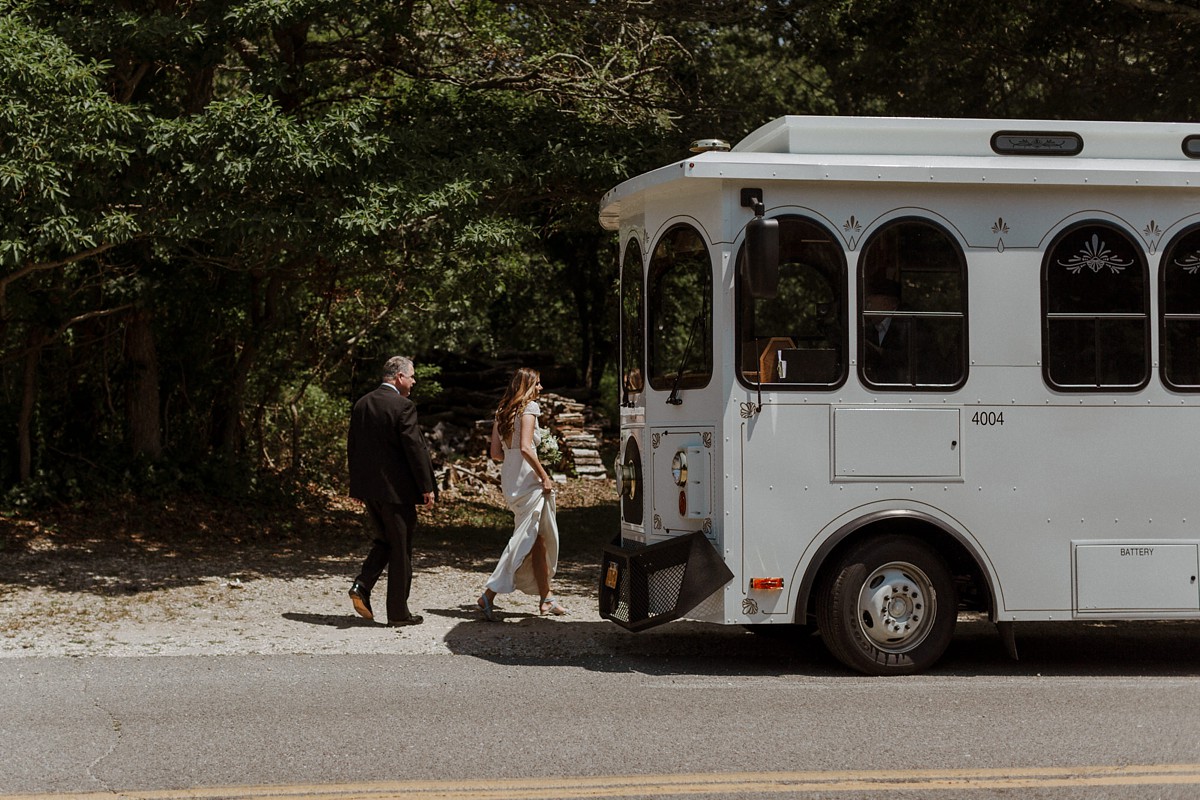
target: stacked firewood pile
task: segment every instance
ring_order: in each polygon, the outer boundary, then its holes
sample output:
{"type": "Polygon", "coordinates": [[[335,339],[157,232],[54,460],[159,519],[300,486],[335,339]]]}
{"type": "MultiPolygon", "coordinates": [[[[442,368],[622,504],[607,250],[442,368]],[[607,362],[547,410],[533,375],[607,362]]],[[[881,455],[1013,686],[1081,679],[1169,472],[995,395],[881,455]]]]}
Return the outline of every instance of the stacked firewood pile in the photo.
{"type": "Polygon", "coordinates": [[[572,472],[578,477],[592,479],[604,479],[607,474],[600,455],[600,441],[603,426],[597,415],[583,403],[555,394],[547,393],[542,395],[539,402],[542,412],[538,423],[558,439],[563,459],[554,469],[561,472],[572,472]]]}
{"type": "MultiPolygon", "coordinates": [[[[544,385],[569,387],[574,381],[574,370],[555,365],[544,353],[509,354],[497,360],[457,355],[442,365],[442,373],[436,377],[445,390],[435,401],[421,403],[421,420],[434,462],[436,476],[442,489],[470,493],[500,483],[500,465],[488,457],[492,417],[509,378],[517,366],[530,366],[540,371],[544,385]]],[[[542,412],[538,424],[557,440],[563,459],[551,469],[552,473],[599,480],[608,477],[600,453],[605,424],[604,417],[585,403],[560,393],[544,392],[538,400],[542,412]]]]}

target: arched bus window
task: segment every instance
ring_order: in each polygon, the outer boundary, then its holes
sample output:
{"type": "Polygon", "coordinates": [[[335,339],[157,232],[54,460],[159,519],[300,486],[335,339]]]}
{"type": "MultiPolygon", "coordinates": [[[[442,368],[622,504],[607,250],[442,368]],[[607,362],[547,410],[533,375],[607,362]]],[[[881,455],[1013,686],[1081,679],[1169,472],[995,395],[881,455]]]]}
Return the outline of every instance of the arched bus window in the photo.
{"type": "Polygon", "coordinates": [[[1055,237],[1043,261],[1043,369],[1046,382],[1054,388],[1069,390],[1132,390],[1144,386],[1149,380],[1149,342],[1150,338],[1148,276],[1141,248],[1124,232],[1106,223],[1090,222],[1074,226],[1055,237]]]}
{"type": "Polygon", "coordinates": [[[642,392],[644,388],[644,278],[641,250],[637,237],[631,237],[626,247],[621,273],[621,299],[620,308],[622,396],[622,404],[628,402],[630,395],[642,392]]]}
{"type": "MultiPolygon", "coordinates": [[[[740,375],[744,382],[830,388],[842,385],[846,376],[848,331],[846,321],[846,268],[844,251],[834,236],[819,224],[799,216],[779,216],[780,262],[778,294],[772,299],[754,299],[739,284],[737,334],[740,375]]],[[[738,275],[743,273],[744,247],[739,256],[738,275]]]]}
{"type": "Polygon", "coordinates": [[[945,230],[930,221],[910,218],[892,222],[873,235],[865,246],[859,261],[858,283],[860,318],[858,354],[860,379],[869,387],[884,389],[946,390],[960,386],[966,381],[968,347],[966,318],[967,300],[966,260],[958,244],[945,230]]]}
{"type": "Polygon", "coordinates": [[[1200,225],[1185,232],[1174,240],[1164,252],[1160,268],[1160,287],[1161,375],[1165,384],[1174,389],[1184,391],[1200,391],[1200,225]]]}
{"type": "Polygon", "coordinates": [[[713,370],[712,264],[704,239],[695,229],[687,225],[678,225],[667,231],[654,248],[648,269],[649,383],[653,389],[661,391],[701,388],[709,383],[713,370]]]}

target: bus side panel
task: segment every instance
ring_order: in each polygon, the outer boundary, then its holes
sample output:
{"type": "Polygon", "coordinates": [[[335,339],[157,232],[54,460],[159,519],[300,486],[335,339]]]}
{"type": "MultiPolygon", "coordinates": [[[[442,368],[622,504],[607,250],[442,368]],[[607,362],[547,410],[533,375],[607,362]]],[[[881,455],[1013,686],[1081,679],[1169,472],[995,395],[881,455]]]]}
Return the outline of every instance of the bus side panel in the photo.
{"type": "MultiPolygon", "coordinates": [[[[1084,540],[1118,546],[1147,541],[1194,541],[1199,533],[1200,505],[1193,478],[1200,455],[1200,430],[1193,407],[1115,405],[1111,399],[1107,405],[998,406],[986,408],[976,422],[971,408],[966,408],[965,457],[969,460],[964,496],[952,499],[948,509],[976,531],[1000,577],[1007,612],[1053,612],[1054,619],[1073,609],[1073,542],[1084,540]]],[[[1145,566],[1128,559],[1129,574],[1123,577],[1118,567],[1104,574],[1111,580],[1146,581],[1145,566]]],[[[1200,612],[1200,595],[1191,587],[1191,609],[1200,612]]],[[[1164,580],[1175,577],[1174,568],[1160,572],[1164,580]]]]}
{"type": "MultiPolygon", "coordinates": [[[[1197,412],[1189,407],[1121,406],[1031,405],[961,406],[964,480],[917,480],[879,475],[850,483],[831,474],[829,431],[830,406],[765,404],[758,415],[741,423],[741,593],[754,601],[746,607],[765,615],[792,615],[790,593],[750,590],[751,577],[785,577],[793,586],[817,546],[820,532],[831,533],[853,518],[891,509],[916,509],[943,518],[979,545],[995,575],[997,610],[1001,618],[1066,619],[1076,611],[1075,544],[1081,541],[1149,555],[1145,542],[1193,544],[1199,536],[1200,500],[1192,484],[1195,470],[1178,467],[1200,461],[1200,426],[1188,424],[1197,412]]],[[[1186,596],[1185,609],[1176,598],[1170,606],[1173,613],[1200,612],[1200,590],[1191,580],[1196,570],[1159,556],[1157,573],[1148,556],[1106,566],[1102,578],[1151,585],[1160,580],[1170,582],[1172,597],[1186,596]]],[[[1079,610],[1091,615],[1102,611],[1125,617],[1148,609],[1111,600],[1102,610],[1095,608],[1095,588],[1089,584],[1082,589],[1092,608],[1079,610]]]]}
{"type": "Polygon", "coordinates": [[[829,406],[825,405],[784,405],[766,402],[759,413],[741,423],[741,545],[740,592],[754,602],[744,606],[765,615],[791,615],[789,602],[794,593],[797,565],[814,536],[837,511],[830,512],[840,498],[830,498],[829,406]],[[750,578],[782,577],[786,581],[782,591],[750,590],[750,578]]]}

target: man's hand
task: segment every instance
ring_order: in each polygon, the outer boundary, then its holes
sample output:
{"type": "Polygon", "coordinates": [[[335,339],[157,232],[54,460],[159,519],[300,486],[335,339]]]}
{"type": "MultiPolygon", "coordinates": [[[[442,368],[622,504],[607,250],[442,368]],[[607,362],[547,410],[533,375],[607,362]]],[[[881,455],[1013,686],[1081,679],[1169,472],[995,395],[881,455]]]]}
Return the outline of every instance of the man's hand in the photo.
{"type": "Polygon", "coordinates": [[[423,495],[423,506],[428,508],[433,506],[435,496],[434,492],[425,492],[423,495]]]}

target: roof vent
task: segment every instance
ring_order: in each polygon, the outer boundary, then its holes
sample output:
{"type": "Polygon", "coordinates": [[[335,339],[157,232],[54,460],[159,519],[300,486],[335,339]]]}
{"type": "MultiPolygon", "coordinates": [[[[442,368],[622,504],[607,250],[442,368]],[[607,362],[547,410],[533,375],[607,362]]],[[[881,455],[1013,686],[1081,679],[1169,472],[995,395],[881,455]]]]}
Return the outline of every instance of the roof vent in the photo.
{"type": "Polygon", "coordinates": [[[693,153],[702,153],[711,151],[726,152],[730,151],[731,147],[727,141],[719,139],[700,139],[692,142],[689,150],[693,153]]]}
{"type": "Polygon", "coordinates": [[[1083,151],[1083,139],[1077,134],[1068,132],[1020,131],[999,131],[991,137],[991,146],[994,152],[1001,155],[1029,155],[1074,156],[1083,151]]]}

